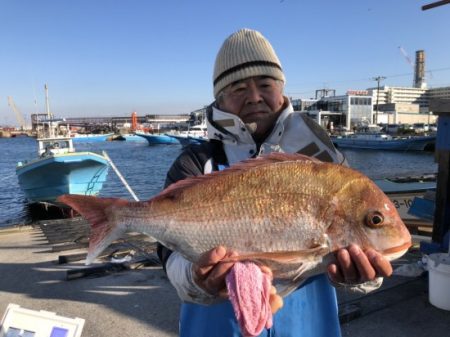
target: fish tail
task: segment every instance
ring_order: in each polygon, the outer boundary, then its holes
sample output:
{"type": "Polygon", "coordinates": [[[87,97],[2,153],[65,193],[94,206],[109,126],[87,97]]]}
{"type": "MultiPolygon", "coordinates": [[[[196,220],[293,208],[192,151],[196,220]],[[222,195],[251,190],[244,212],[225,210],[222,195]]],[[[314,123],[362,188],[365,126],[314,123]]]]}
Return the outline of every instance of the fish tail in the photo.
{"type": "Polygon", "coordinates": [[[92,196],[74,195],[63,195],[56,200],[71,207],[91,223],[91,228],[89,242],[89,248],[86,260],[86,265],[91,264],[98,255],[115,240],[122,236],[126,229],[127,228],[118,225],[116,221],[114,221],[114,217],[108,216],[115,207],[111,206],[119,206],[129,203],[125,200],[110,198],[100,198],[92,196]]]}

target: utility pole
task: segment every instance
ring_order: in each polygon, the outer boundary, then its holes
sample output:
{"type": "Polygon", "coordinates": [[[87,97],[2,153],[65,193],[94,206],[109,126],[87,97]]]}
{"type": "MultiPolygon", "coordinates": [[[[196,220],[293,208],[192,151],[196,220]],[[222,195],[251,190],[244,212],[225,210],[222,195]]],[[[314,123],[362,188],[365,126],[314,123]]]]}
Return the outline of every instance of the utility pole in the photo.
{"type": "Polygon", "coordinates": [[[377,81],[377,90],[376,107],[376,112],[375,117],[374,124],[378,124],[378,120],[379,102],[379,97],[380,81],[381,81],[387,78],[383,76],[378,76],[371,79],[377,81]]]}

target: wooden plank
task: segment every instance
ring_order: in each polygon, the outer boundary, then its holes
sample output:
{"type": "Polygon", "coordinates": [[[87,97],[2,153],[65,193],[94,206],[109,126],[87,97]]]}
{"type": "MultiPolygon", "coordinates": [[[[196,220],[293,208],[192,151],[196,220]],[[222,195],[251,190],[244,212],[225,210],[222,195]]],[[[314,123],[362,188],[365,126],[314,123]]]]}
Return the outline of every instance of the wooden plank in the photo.
{"type": "Polygon", "coordinates": [[[88,247],[88,243],[69,243],[71,244],[66,244],[58,246],[53,246],[51,250],[53,252],[58,252],[70,250],[83,248],[87,248],[88,247]]]}
{"type": "Polygon", "coordinates": [[[58,264],[66,264],[72,262],[74,262],[86,259],[87,253],[79,253],[81,254],[63,255],[59,256],[58,259],[58,264]]]}
{"type": "Polygon", "coordinates": [[[72,280],[77,279],[85,277],[98,277],[108,275],[114,273],[140,268],[143,266],[152,266],[159,265],[159,261],[156,257],[153,259],[145,257],[128,262],[120,263],[108,263],[97,266],[68,270],[66,273],[66,280],[72,280]]]}

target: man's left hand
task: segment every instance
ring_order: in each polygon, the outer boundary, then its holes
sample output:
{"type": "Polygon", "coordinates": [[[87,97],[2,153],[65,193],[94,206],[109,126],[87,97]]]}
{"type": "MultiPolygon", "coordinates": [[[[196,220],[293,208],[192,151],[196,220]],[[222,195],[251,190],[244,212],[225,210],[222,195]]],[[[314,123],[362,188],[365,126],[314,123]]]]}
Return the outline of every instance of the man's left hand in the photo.
{"type": "Polygon", "coordinates": [[[392,267],[390,262],[379,253],[373,249],[362,250],[358,245],[352,244],[346,248],[340,249],[336,254],[336,263],[333,263],[328,266],[328,273],[331,280],[337,283],[358,284],[373,280],[378,277],[389,277],[392,273],[392,267]]]}

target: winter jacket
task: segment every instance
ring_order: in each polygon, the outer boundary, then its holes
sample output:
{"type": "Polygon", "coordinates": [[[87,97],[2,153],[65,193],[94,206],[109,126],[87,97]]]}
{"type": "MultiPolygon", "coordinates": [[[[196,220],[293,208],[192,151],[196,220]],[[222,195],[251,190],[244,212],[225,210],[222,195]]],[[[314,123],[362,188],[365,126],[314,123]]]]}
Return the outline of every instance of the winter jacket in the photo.
{"type": "MultiPolygon", "coordinates": [[[[299,153],[318,158],[323,161],[333,162],[346,165],[345,157],[336,150],[326,132],[314,121],[302,113],[294,112],[290,103],[281,113],[270,135],[260,144],[255,143],[250,132],[251,126],[246,125],[235,115],[217,109],[213,104],[207,110],[208,137],[211,141],[198,145],[193,145],[185,149],[175,161],[167,175],[165,186],[190,176],[196,176],[223,169],[237,162],[271,152],[299,153]]],[[[215,297],[207,293],[195,284],[192,273],[192,264],[179,254],[159,245],[158,253],[169,278],[183,301],[180,316],[180,336],[191,337],[240,336],[239,329],[230,302],[215,297]]],[[[274,315],[274,327],[263,332],[260,336],[340,336],[336,294],[327,277],[324,273],[309,279],[296,290],[285,298],[283,308],[274,315]]]]}

